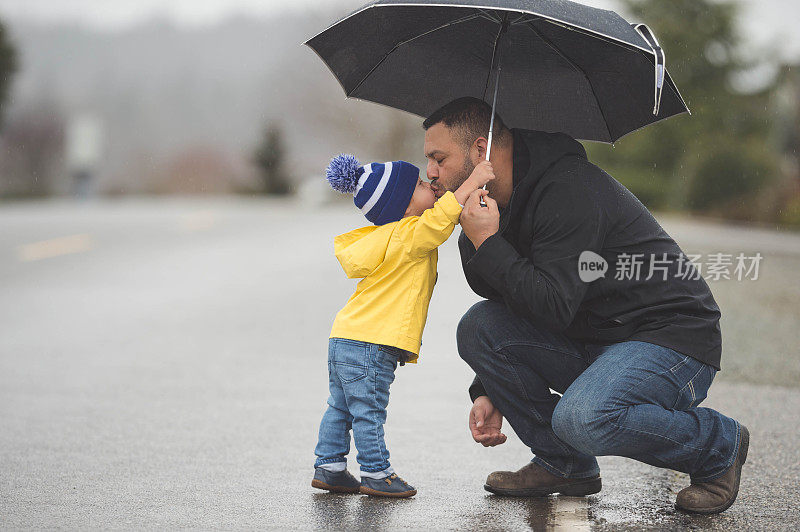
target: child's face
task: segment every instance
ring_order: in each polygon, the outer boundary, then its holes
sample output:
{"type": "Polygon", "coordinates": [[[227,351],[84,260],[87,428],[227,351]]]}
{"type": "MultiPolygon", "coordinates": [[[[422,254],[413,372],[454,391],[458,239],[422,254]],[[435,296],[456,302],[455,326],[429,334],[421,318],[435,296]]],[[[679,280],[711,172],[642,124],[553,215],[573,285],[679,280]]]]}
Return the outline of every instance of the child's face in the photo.
{"type": "Polygon", "coordinates": [[[422,181],[418,176],[418,181],[405,214],[405,216],[419,216],[427,209],[432,208],[437,198],[436,197],[429,183],[422,181]]]}

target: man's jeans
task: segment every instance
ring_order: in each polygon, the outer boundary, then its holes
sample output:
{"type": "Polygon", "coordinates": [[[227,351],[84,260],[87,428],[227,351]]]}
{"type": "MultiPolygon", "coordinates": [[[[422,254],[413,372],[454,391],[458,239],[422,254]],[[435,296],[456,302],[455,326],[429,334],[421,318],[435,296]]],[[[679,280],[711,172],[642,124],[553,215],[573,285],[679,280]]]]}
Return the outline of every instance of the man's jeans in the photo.
{"type": "Polygon", "coordinates": [[[575,478],[591,477],[600,473],[595,456],[611,455],[629,457],[648,464],[689,473],[694,481],[704,481],[720,476],[733,464],[740,435],[739,423],[711,409],[696,406],[704,399],[716,371],[713,367],[668,348],[640,341],[629,341],[608,345],[583,344],[517,317],[501,303],[481,300],[466,313],[459,324],[457,335],[459,354],[477,374],[492,402],[509,422],[518,436],[535,454],[533,461],[557,476],[575,478]],[[549,389],[564,394],[561,398],[549,389]]]}
{"type": "Polygon", "coordinates": [[[356,457],[362,472],[379,472],[390,468],[389,453],[385,446],[383,426],[386,420],[386,409],[389,398],[389,388],[394,379],[398,360],[397,349],[365,342],[331,337],[329,341],[328,366],[330,395],[327,402],[328,406],[320,425],[318,442],[315,451],[317,457],[315,467],[328,463],[345,462],[350,449],[350,432],[351,428],[358,453],[356,457]]]}

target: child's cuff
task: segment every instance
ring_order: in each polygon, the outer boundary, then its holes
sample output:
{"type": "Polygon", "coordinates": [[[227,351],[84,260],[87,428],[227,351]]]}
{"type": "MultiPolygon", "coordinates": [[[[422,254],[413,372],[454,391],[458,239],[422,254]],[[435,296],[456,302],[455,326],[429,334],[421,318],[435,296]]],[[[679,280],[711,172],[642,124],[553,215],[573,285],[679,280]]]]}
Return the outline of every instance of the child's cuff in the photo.
{"type": "Polygon", "coordinates": [[[441,206],[443,211],[450,220],[454,223],[458,223],[459,218],[463,207],[456,198],[453,192],[447,191],[442,197],[437,200],[437,203],[441,206]]]}

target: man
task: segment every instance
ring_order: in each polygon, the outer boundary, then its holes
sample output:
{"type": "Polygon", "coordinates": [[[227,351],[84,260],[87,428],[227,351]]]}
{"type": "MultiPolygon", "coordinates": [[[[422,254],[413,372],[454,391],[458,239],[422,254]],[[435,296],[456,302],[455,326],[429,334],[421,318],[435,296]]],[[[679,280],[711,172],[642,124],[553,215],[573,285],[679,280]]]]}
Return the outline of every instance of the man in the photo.
{"type": "MultiPolygon", "coordinates": [[[[583,146],[565,134],[507,129],[496,114],[491,160],[496,177],[487,191],[475,191],[463,208],[459,243],[465,275],[471,288],[486,300],[477,303],[461,318],[457,333],[458,352],[477,374],[469,391],[473,404],[469,421],[473,439],[485,446],[501,445],[507,438],[501,431],[503,416],[535,455],[532,461],[517,472],[500,471],[488,475],[486,490],[510,496],[540,496],[555,493],[582,497],[602,489],[596,455],[625,456],[652,465],[690,473],[692,485],[680,491],[675,505],[684,510],[702,513],[722,512],[735,501],[750,435],[742,424],[713,410],[698,407],[719,368],[721,352],[720,312],[706,283],[673,240],[631,192],[588,160],[583,146]]],[[[485,156],[491,108],[479,99],[460,98],[436,111],[424,122],[427,171],[437,195],[457,188],[485,156]]]]}

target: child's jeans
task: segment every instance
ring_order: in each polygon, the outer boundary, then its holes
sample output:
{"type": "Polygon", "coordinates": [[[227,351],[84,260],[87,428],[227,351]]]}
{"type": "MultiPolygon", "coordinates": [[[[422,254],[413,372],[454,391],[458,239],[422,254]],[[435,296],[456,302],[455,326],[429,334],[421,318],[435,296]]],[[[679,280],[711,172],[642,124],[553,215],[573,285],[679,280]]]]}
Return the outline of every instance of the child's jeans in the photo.
{"type": "Polygon", "coordinates": [[[329,343],[328,366],[330,395],[327,402],[328,406],[320,425],[318,442],[315,451],[317,458],[315,466],[345,461],[350,448],[350,432],[351,428],[358,453],[356,457],[362,472],[377,473],[390,468],[389,455],[384,442],[384,426],[389,396],[389,387],[394,380],[398,359],[402,351],[396,348],[341,338],[330,338],[329,343]]]}

